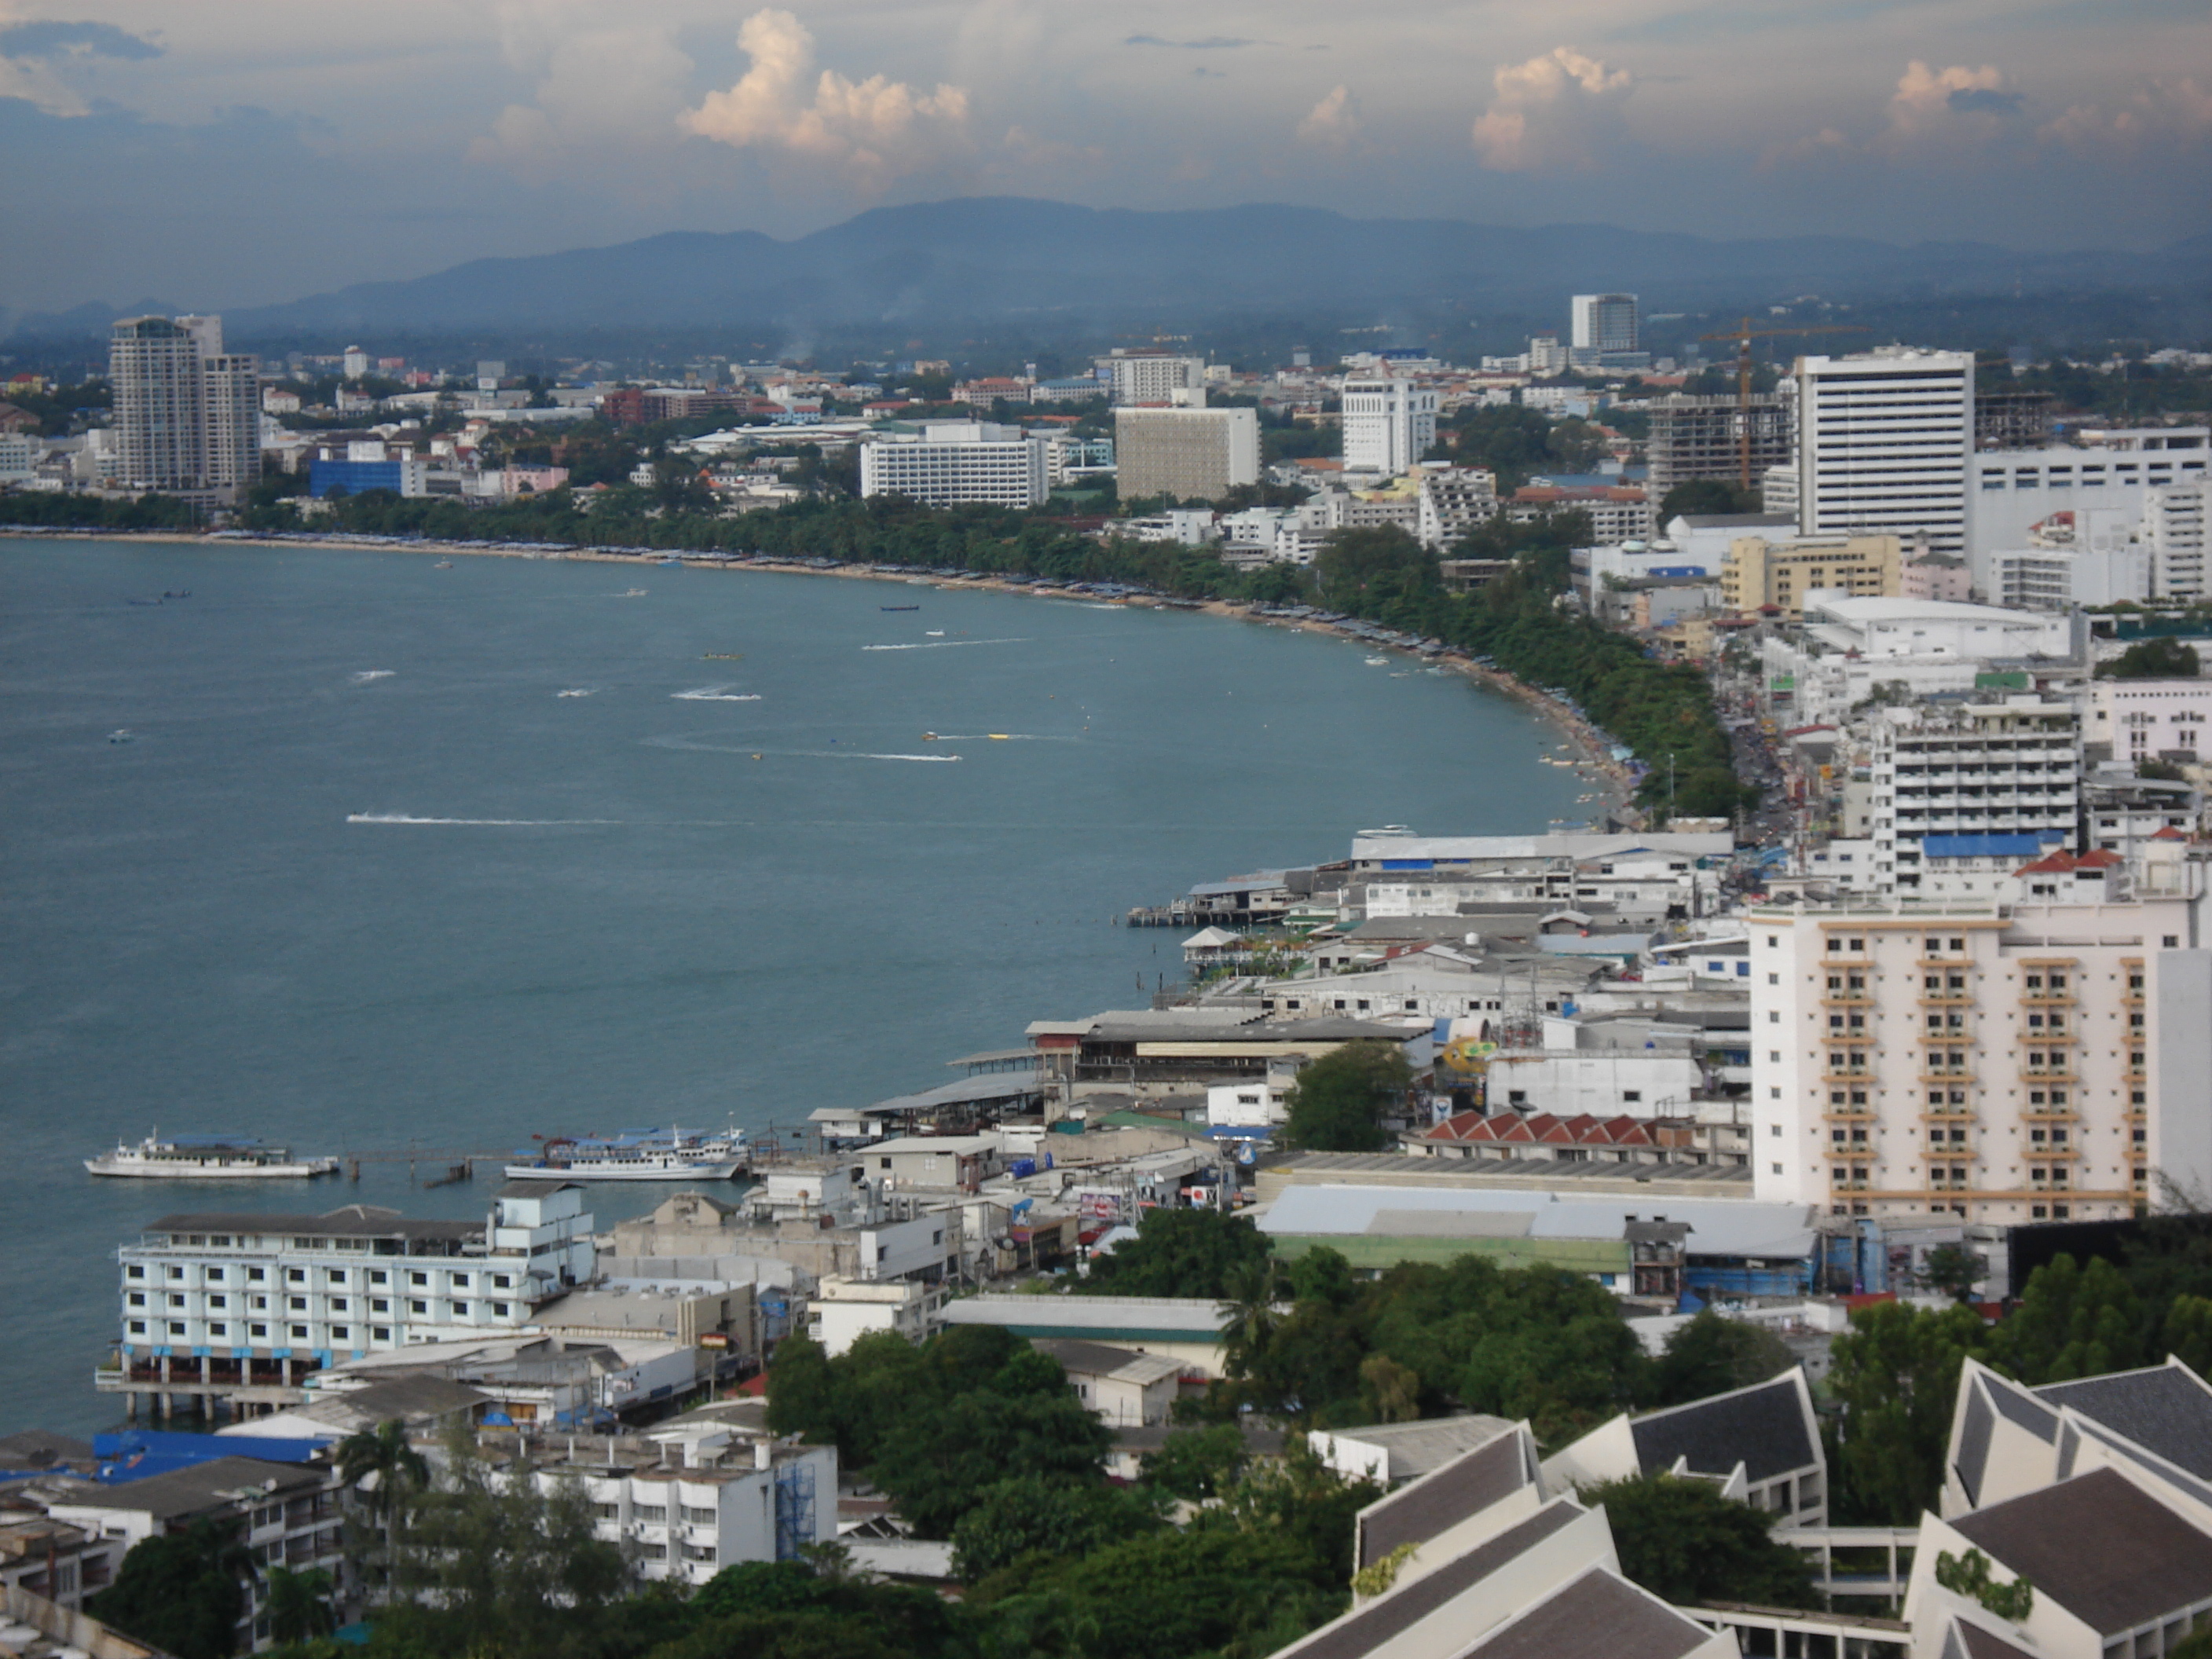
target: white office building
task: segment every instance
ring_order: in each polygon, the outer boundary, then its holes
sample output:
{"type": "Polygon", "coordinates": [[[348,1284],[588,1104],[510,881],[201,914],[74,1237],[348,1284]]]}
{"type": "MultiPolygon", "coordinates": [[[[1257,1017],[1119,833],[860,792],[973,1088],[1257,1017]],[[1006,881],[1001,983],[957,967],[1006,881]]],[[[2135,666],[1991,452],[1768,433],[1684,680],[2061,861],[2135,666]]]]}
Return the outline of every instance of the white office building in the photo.
{"type": "Polygon", "coordinates": [[[1575,295],[1571,301],[1571,349],[1583,353],[1634,352],[1639,349],[1638,298],[1632,294],[1575,295]]]}
{"type": "Polygon", "coordinates": [[[1809,536],[1890,534],[1908,544],[1921,538],[1936,551],[1964,556],[1968,545],[1968,483],[1974,439],[1974,366],[1972,355],[1887,348],[1863,356],[1801,357],[1796,366],[1799,421],[1797,514],[1802,533],[1809,536]]]}
{"type": "Polygon", "coordinates": [[[2212,957],[2198,939],[2202,869],[2166,842],[2133,900],[2105,903],[1977,902],[1751,911],[1754,1186],[1759,1200],[1818,1204],[1832,1214],[1875,1215],[1948,1210],[1971,1221],[2004,1224],[2126,1217],[2156,1196],[2155,1178],[2202,1192],[2212,1174],[2212,957]]]}
{"type": "Polygon", "coordinates": [[[860,446],[860,492],[863,497],[896,494],[927,506],[945,507],[977,502],[1018,509],[1036,506],[1048,498],[1048,440],[1024,436],[1018,428],[983,422],[927,423],[919,437],[878,435],[860,446]]]}
{"type": "Polygon", "coordinates": [[[2139,602],[2152,597],[2154,560],[2151,548],[2138,544],[2105,548],[2077,549],[2057,546],[2036,546],[1991,552],[1986,558],[1988,595],[1995,605],[2011,608],[2063,611],[2075,606],[2103,606],[2123,601],[2139,602]]]}
{"type": "Polygon", "coordinates": [[[1177,355],[1164,351],[1120,352],[1095,360],[1097,370],[1115,404],[1204,404],[1208,368],[1204,357],[1177,355]]]}
{"type": "Polygon", "coordinates": [[[309,1374],[373,1352],[528,1328],[538,1307],[592,1278],[595,1253],[582,1188],[558,1182],[513,1181],[499,1188],[486,1221],[410,1220],[388,1209],[355,1204],[317,1216],[249,1212],[173,1213],[150,1223],[137,1243],[120,1248],[119,1366],[97,1374],[103,1391],[255,1398],[261,1389],[288,1389],[309,1374]]]}
{"type": "Polygon", "coordinates": [[[2144,544],[2154,549],[2153,580],[2159,596],[2198,597],[2204,590],[2203,507],[2208,463],[2212,461],[2212,428],[2199,426],[2161,428],[2094,429],[2077,432],[2071,441],[2033,448],[1982,452],[1974,456],[1969,565],[1978,590],[1995,596],[2000,580],[1993,562],[1999,556],[2062,538],[2083,552],[2144,544]]]}
{"type": "Polygon", "coordinates": [[[2091,684],[2086,741],[2106,746],[2112,761],[2130,763],[2168,758],[2192,763],[2212,757],[2206,746],[2207,715],[2212,715],[2212,682],[2203,679],[2097,679],[2091,684]]]}
{"type": "Polygon", "coordinates": [[[1391,477],[1402,474],[1419,462],[1436,441],[1438,394],[1402,379],[1346,379],[1341,391],[1341,413],[1344,470],[1391,477]]]}
{"type": "Polygon", "coordinates": [[[258,360],[249,355],[225,353],[219,316],[186,316],[179,318],[143,317],[117,321],[111,334],[109,368],[116,437],[115,485],[124,489],[199,495],[226,502],[258,477],[260,470],[258,360]]]}
{"type": "Polygon", "coordinates": [[[1908,896],[1921,884],[1922,839],[1929,836],[2057,834],[2069,845],[2077,833],[2081,763],[2080,715],[2073,704],[2031,694],[2008,696],[2001,702],[1923,702],[1877,708],[1872,716],[1871,775],[1877,880],[1908,896]]]}

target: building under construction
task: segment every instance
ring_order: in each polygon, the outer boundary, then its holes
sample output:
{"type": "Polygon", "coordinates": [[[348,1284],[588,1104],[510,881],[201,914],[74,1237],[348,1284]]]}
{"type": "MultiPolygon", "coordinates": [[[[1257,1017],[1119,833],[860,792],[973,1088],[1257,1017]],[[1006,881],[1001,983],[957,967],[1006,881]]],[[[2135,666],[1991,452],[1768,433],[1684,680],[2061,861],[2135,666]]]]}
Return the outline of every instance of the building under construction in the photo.
{"type": "Polygon", "coordinates": [[[1739,480],[1744,471],[1743,440],[1747,422],[1750,437],[1749,477],[1756,482],[1771,466],[1795,465],[1795,400],[1775,392],[1751,394],[1747,400],[1734,395],[1670,395],[1648,403],[1650,427],[1647,447],[1650,495],[1656,503],[1677,484],[1694,479],[1739,480]]]}

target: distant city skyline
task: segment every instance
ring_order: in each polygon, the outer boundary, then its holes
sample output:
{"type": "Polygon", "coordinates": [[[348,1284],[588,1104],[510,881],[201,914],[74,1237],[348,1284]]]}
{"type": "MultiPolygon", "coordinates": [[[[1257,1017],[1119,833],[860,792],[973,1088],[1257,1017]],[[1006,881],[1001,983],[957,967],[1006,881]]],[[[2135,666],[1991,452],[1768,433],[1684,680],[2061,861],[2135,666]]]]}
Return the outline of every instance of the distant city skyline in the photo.
{"type": "Polygon", "coordinates": [[[2023,249],[2160,246],[2212,228],[2212,14],[2169,0],[1784,4],[1626,0],[1477,7],[1134,3],[1079,11],[1049,0],[863,0],[766,8],[668,0],[611,11],[571,0],[509,0],[331,14],[250,0],[186,9],[144,0],[0,0],[0,139],[10,157],[0,307],[52,310],[90,301],[252,306],[365,280],[410,277],[472,258],[611,243],[675,228],[802,234],[878,204],[1006,193],[1143,209],[1291,201],[1374,216],[1437,216],[1509,224],[1596,222],[1721,237],[1829,233],[1897,241],[1978,240],[2023,249]]]}

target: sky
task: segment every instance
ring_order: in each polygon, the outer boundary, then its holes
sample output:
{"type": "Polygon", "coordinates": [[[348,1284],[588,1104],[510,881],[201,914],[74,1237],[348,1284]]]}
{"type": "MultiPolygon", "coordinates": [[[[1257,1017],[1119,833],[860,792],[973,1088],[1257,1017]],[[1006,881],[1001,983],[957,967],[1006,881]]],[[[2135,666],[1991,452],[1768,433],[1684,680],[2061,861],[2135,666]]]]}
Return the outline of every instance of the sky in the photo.
{"type": "Polygon", "coordinates": [[[1367,217],[1433,216],[1511,225],[1592,222],[1717,237],[1833,234],[1900,241],[1978,240],[2023,249],[2156,247],[2212,229],[2212,6],[2201,0],[793,0],[773,6],[688,0],[401,0],[315,8],[289,0],[0,0],[0,307],[34,311],[152,300],[204,309],[276,301],[364,281],[415,276],[474,258],[614,243],[670,229],[804,234],[874,205],[1003,193],[1148,210],[1290,201],[1367,217]]]}

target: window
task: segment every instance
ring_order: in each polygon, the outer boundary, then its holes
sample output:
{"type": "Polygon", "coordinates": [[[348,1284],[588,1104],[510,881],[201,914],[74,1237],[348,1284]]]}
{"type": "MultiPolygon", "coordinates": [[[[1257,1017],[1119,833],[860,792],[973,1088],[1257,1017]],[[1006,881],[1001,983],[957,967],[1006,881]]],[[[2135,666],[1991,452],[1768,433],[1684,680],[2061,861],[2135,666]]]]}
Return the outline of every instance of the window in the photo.
{"type": "Polygon", "coordinates": [[[332,1285],[343,1285],[347,1283],[346,1270],[337,1268],[325,1269],[327,1283],[332,1285]]]}
{"type": "Polygon", "coordinates": [[[511,1289],[513,1285],[511,1276],[504,1274],[494,1275],[493,1281],[494,1288],[503,1290],[511,1289]]]}
{"type": "Polygon", "coordinates": [[[267,1271],[260,1267],[249,1267],[247,1271],[248,1280],[254,1283],[265,1282],[267,1271]]]}
{"type": "Polygon", "coordinates": [[[410,1271],[407,1280],[411,1286],[427,1287],[428,1280],[427,1272],[410,1271]]]}
{"type": "Polygon", "coordinates": [[[293,1339],[305,1340],[308,1336],[308,1327],[302,1324],[294,1324],[289,1328],[290,1335],[293,1339]]]}
{"type": "Polygon", "coordinates": [[[130,1322],[128,1327],[129,1333],[133,1335],[145,1335],[147,1331],[146,1322],[141,1320],[130,1322]]]}
{"type": "Polygon", "coordinates": [[[682,1507],[682,1516],[684,1522],[690,1524],[710,1525],[716,1523],[719,1518],[718,1510],[711,1507],[700,1507],[687,1504],[682,1507]]]}
{"type": "Polygon", "coordinates": [[[667,1507],[664,1504],[634,1504],[633,1508],[633,1518],[637,1522],[653,1524],[665,1523],[667,1519],[667,1507]]]}
{"type": "Polygon", "coordinates": [[[205,1277],[210,1283],[223,1282],[224,1277],[224,1269],[219,1267],[210,1267],[205,1271],[205,1277]]]}
{"type": "Polygon", "coordinates": [[[411,1300],[409,1304],[410,1314],[420,1316],[428,1316],[428,1307],[427,1301],[420,1300],[411,1300]]]}
{"type": "Polygon", "coordinates": [[[287,1298],[289,1309],[293,1311],[305,1311],[308,1306],[306,1297],[294,1296],[287,1298]]]}
{"type": "Polygon", "coordinates": [[[391,1338],[391,1328],[380,1326],[372,1328],[372,1340],[379,1341],[389,1341],[391,1338]]]}
{"type": "Polygon", "coordinates": [[[465,1318],[469,1316],[470,1305],[467,1302],[456,1301],[451,1304],[453,1316],[456,1318],[465,1318]]]}
{"type": "Polygon", "coordinates": [[[331,1327],[331,1336],[334,1341],[350,1341],[349,1328],[343,1325],[331,1327]]]}
{"type": "Polygon", "coordinates": [[[503,1302],[494,1302],[489,1304],[491,1313],[495,1317],[506,1318],[509,1313],[509,1304],[503,1302]]]}
{"type": "Polygon", "coordinates": [[[452,1276],[451,1281],[453,1287],[459,1289],[465,1289],[470,1287],[470,1275],[465,1273],[455,1273],[452,1276]]]}
{"type": "Polygon", "coordinates": [[[290,1268],[286,1271],[287,1282],[297,1284],[306,1284],[307,1277],[307,1270],[303,1268],[290,1268]]]}
{"type": "Polygon", "coordinates": [[[173,1337],[183,1337],[186,1333],[186,1325],[182,1322],[173,1321],[168,1323],[168,1334],[173,1337]]]}
{"type": "Polygon", "coordinates": [[[371,1313],[382,1314],[388,1313],[390,1310],[390,1301],[385,1298],[372,1298],[371,1303],[371,1313]]]}
{"type": "Polygon", "coordinates": [[[371,1269],[368,1274],[369,1282],[373,1285],[385,1285],[389,1283],[389,1274],[387,1271],[380,1269],[371,1269]]]}
{"type": "Polygon", "coordinates": [[[133,1265],[126,1267],[125,1273],[126,1278],[143,1280],[145,1276],[145,1271],[143,1266],[133,1265]]]}
{"type": "Polygon", "coordinates": [[[147,1304],[144,1292],[133,1291],[129,1293],[126,1299],[128,1306],[143,1307],[147,1304]]]}
{"type": "Polygon", "coordinates": [[[1628,1090],[1623,1091],[1622,1099],[1627,1103],[1640,1103],[1642,1098],[1640,1090],[1628,1090]]]}
{"type": "Polygon", "coordinates": [[[208,1306],[211,1309],[222,1309],[227,1307],[227,1296],[221,1294],[210,1294],[208,1298],[208,1306]]]}

